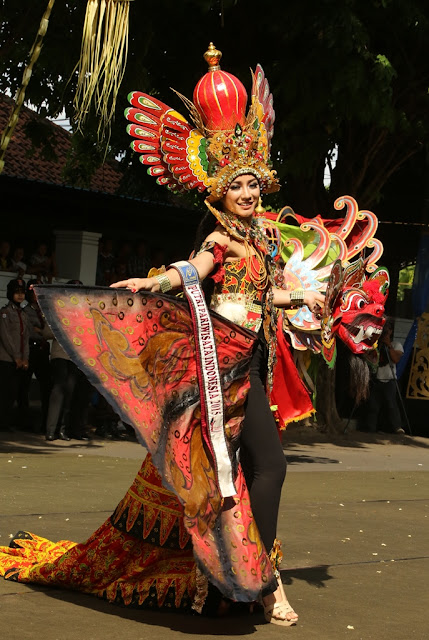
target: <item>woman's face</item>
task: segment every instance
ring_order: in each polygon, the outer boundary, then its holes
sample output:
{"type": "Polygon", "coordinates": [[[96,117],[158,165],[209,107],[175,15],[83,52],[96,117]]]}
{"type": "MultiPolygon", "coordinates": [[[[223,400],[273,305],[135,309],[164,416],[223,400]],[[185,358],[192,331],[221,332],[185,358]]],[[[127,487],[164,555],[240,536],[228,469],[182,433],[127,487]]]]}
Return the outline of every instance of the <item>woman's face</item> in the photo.
{"type": "Polygon", "coordinates": [[[258,203],[260,195],[260,189],[258,180],[252,174],[246,174],[236,178],[230,185],[228,191],[221,200],[224,210],[228,211],[241,218],[251,218],[258,203]]]}

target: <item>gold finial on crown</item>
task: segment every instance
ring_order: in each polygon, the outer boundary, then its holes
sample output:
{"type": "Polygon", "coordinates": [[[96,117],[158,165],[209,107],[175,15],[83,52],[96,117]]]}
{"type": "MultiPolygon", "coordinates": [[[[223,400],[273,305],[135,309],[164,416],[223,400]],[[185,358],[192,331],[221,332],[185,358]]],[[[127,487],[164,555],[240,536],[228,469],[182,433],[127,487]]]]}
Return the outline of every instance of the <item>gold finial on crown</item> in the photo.
{"type": "Polygon", "coordinates": [[[216,48],[212,42],[210,42],[208,49],[204,54],[204,58],[208,64],[209,71],[215,71],[220,69],[219,63],[222,56],[222,52],[216,49],[216,48]]]}

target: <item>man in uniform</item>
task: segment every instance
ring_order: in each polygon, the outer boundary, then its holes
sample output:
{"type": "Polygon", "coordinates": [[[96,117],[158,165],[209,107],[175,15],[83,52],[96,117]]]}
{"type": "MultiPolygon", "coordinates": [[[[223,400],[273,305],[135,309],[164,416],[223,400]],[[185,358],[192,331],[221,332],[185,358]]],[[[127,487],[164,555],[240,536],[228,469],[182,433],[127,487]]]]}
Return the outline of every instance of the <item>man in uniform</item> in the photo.
{"type": "Polygon", "coordinates": [[[0,424],[2,430],[11,430],[12,411],[18,392],[20,374],[28,370],[29,350],[29,339],[30,331],[27,317],[21,306],[25,299],[25,281],[21,279],[12,279],[7,286],[7,296],[9,303],[0,309],[0,424]]]}

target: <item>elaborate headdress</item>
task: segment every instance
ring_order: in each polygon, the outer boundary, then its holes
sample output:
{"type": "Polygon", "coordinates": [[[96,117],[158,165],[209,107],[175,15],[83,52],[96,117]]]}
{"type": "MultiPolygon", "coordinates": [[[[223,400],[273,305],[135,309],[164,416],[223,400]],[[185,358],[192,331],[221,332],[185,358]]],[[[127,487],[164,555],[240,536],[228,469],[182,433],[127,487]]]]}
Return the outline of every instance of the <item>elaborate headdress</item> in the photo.
{"type": "Polygon", "coordinates": [[[137,139],[132,142],[132,149],[141,154],[140,161],[148,167],[148,173],[157,178],[158,183],[176,191],[196,189],[201,192],[208,191],[207,202],[212,203],[222,198],[232,181],[240,175],[250,173],[258,179],[262,193],[270,193],[279,190],[279,184],[270,162],[270,150],[275,116],[272,104],[272,96],[262,68],[258,65],[253,75],[252,100],[249,111],[246,117],[247,94],[243,85],[235,76],[220,69],[219,62],[222,54],[211,44],[204,55],[210,70],[200,79],[195,88],[192,102],[178,93],[189,110],[194,127],[179,113],[153,97],[141,92],[131,92],[128,97],[133,107],[126,109],[125,116],[132,123],[127,128],[128,133],[137,139]]]}

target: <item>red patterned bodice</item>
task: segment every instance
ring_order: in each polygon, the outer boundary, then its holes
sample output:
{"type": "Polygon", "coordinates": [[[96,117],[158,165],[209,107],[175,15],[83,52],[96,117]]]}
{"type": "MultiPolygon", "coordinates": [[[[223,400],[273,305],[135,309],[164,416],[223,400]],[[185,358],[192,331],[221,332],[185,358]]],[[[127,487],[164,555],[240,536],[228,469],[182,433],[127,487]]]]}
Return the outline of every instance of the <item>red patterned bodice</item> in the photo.
{"type": "Polygon", "coordinates": [[[236,260],[223,263],[222,278],[216,283],[211,302],[211,308],[239,325],[257,332],[260,327],[262,319],[262,300],[264,292],[256,288],[251,277],[251,269],[255,269],[256,276],[259,264],[256,256],[252,256],[249,263],[244,257],[236,260]]]}

